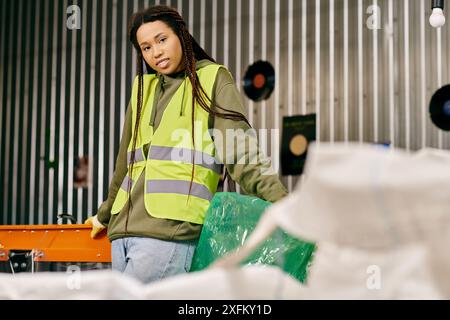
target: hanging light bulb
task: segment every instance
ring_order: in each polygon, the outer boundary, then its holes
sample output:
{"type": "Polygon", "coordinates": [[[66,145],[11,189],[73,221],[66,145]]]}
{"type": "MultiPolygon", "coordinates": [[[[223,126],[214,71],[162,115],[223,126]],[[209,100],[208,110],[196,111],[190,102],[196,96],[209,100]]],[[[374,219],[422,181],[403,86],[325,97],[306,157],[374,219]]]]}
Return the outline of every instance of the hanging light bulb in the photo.
{"type": "Polygon", "coordinates": [[[431,14],[429,19],[430,25],[436,28],[442,27],[445,23],[445,17],[443,12],[444,6],[444,0],[432,0],[432,14],[431,14]]]}

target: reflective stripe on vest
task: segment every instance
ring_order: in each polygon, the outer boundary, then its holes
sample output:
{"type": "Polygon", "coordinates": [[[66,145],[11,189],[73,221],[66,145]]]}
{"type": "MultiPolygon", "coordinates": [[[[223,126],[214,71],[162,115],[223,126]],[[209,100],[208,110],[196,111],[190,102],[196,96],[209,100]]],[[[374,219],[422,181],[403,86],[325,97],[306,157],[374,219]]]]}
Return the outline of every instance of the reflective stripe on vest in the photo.
{"type": "MultiPolygon", "coordinates": [[[[155,193],[167,193],[174,194],[189,195],[189,191],[190,181],[174,180],[151,180],[146,182],[147,186],[146,193],[150,194],[155,193]]],[[[209,201],[211,200],[213,196],[206,186],[193,182],[191,190],[190,195],[209,201]]]]}
{"type": "Polygon", "coordinates": [[[128,192],[128,184],[131,179],[131,188],[133,187],[134,183],[134,181],[127,175],[126,175],[121,185],[121,189],[125,191],[126,192],[128,192]]]}
{"type": "MultiPolygon", "coordinates": [[[[143,150],[142,148],[139,148],[135,150],[135,156],[134,163],[141,162],[139,161],[144,161],[145,159],[144,155],[143,150]]],[[[132,152],[130,150],[127,154],[127,163],[130,164],[131,162],[131,156],[132,152]]]]}
{"type": "MultiPolygon", "coordinates": [[[[192,164],[192,155],[193,150],[184,148],[170,147],[156,146],[152,146],[150,150],[149,159],[158,160],[177,161],[185,163],[192,164]]],[[[211,170],[217,173],[217,174],[221,174],[221,165],[218,159],[206,153],[202,152],[198,150],[194,150],[194,164],[198,165],[211,170]]]]}

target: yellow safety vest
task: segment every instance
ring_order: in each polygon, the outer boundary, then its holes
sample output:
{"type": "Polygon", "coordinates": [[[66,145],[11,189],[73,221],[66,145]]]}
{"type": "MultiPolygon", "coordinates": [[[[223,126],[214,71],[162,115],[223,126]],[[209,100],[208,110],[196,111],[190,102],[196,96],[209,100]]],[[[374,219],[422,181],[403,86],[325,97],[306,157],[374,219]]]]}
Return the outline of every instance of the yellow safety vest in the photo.
{"type": "MultiPolygon", "coordinates": [[[[195,149],[192,144],[192,85],[187,77],[177,90],[170,101],[165,110],[158,128],[154,131],[148,122],[151,116],[156,87],[159,81],[156,75],[144,75],[143,103],[138,134],[136,144],[135,161],[132,174],[125,177],[115,199],[111,213],[116,214],[120,212],[128,200],[128,184],[131,177],[132,190],[139,176],[145,171],[145,208],[150,215],[156,217],[202,224],[211,200],[216,190],[220,177],[221,166],[215,156],[214,144],[208,130],[209,113],[205,111],[196,103],[194,123],[195,149]],[[194,175],[189,197],[189,189],[192,171],[192,160],[194,160],[194,175]],[[146,156],[142,150],[145,144],[150,144],[149,151],[146,156]]],[[[212,92],[217,73],[221,65],[211,64],[196,71],[200,82],[208,96],[212,98],[212,92]]],[[[131,102],[132,106],[133,136],[136,117],[138,83],[136,78],[133,85],[131,102]]],[[[128,147],[128,164],[130,164],[132,145],[131,140],[128,147]]]]}

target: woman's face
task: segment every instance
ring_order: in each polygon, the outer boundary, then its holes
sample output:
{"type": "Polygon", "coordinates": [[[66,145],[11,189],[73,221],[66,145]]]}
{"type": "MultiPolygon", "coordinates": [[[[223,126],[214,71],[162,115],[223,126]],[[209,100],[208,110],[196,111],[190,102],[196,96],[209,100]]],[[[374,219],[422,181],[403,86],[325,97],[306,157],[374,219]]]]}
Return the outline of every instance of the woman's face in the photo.
{"type": "Polygon", "coordinates": [[[138,28],[136,35],[137,40],[144,58],[148,65],[157,72],[168,75],[178,72],[184,69],[183,60],[183,54],[181,44],[178,37],[168,25],[161,21],[146,22],[138,28]]]}

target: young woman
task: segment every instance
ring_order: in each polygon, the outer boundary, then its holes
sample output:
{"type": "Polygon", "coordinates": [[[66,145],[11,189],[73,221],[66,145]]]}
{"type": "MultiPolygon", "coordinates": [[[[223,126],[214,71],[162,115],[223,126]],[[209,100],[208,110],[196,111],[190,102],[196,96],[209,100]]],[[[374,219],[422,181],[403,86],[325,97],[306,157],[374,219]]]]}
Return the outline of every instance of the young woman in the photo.
{"type": "MultiPolygon", "coordinates": [[[[244,108],[233,78],[225,67],[215,63],[190,35],[182,18],[176,10],[165,6],[155,6],[132,15],[129,27],[129,37],[137,53],[137,76],[134,82],[131,99],[127,110],[122,138],[114,174],[106,201],[101,205],[96,215],[86,221],[93,225],[91,236],[95,237],[103,228],[108,228],[108,235],[112,245],[112,268],[135,277],[146,283],[188,271],[209,203],[217,188],[223,163],[232,179],[238,183],[244,191],[269,201],[276,201],[288,194],[274,171],[267,171],[271,164],[259,151],[255,154],[247,144],[238,144],[227,148],[226,133],[242,132],[251,128],[243,113],[244,108]],[[144,76],[143,67],[145,63],[147,72],[144,76]]],[[[249,135],[251,141],[257,144],[255,136],[249,135]]]]}

